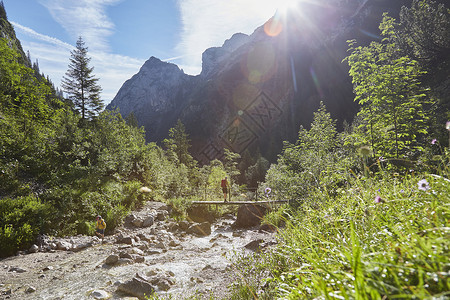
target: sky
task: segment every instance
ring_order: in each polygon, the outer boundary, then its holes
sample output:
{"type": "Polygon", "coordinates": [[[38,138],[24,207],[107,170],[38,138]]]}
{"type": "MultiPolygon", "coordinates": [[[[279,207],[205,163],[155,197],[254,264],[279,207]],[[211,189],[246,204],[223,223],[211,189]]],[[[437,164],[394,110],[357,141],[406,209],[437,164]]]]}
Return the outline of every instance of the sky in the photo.
{"type": "Polygon", "coordinates": [[[258,27],[262,25],[274,15],[278,7],[286,2],[294,2],[299,0],[3,0],[8,19],[13,25],[24,50],[30,52],[32,62],[38,61],[41,72],[48,76],[56,87],[60,86],[62,78],[67,71],[71,51],[80,35],[88,48],[88,55],[91,59],[90,67],[94,67],[94,74],[102,88],[102,98],[106,106],[112,100],[124,82],[137,73],[146,60],[152,56],[177,65],[187,74],[196,75],[201,72],[201,58],[204,51],[211,47],[219,47],[236,32],[251,34],[258,27]]]}

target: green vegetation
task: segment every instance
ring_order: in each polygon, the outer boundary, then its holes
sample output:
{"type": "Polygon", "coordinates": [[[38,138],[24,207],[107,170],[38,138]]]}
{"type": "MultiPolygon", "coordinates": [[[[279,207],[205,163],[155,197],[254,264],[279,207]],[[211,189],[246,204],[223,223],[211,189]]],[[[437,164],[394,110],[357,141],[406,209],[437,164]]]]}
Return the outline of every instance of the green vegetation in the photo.
{"type": "Polygon", "coordinates": [[[263,253],[236,256],[234,266],[240,278],[233,287],[233,299],[447,299],[450,295],[449,257],[450,239],[448,224],[450,216],[449,147],[450,125],[448,112],[445,108],[446,99],[438,88],[449,90],[444,87],[449,75],[439,78],[427,74],[431,69],[442,74],[449,71],[438,66],[438,56],[448,65],[448,56],[439,56],[443,49],[449,50],[450,11],[430,1],[413,1],[412,8],[402,8],[400,24],[386,14],[380,26],[384,40],[365,46],[355,47],[355,41],[350,41],[350,53],[346,60],[349,64],[356,98],[362,108],[353,124],[340,133],[336,131],[335,123],[322,105],[315,114],[310,129],[300,128],[297,143],[291,144],[286,142],[277,162],[270,167],[264,185],[272,189],[271,197],[293,199],[295,204],[265,216],[264,222],[278,227],[278,246],[263,253]],[[427,28],[436,29],[432,33],[427,28]]]}
{"type": "MultiPolygon", "coordinates": [[[[278,227],[278,245],[266,251],[249,255],[236,255],[234,263],[237,280],[233,286],[232,299],[445,299],[450,297],[449,265],[450,169],[450,127],[448,105],[448,59],[449,41],[450,11],[430,1],[413,1],[411,8],[403,8],[399,23],[386,14],[380,26],[383,41],[357,47],[356,41],[349,41],[349,55],[346,59],[354,85],[355,97],[361,108],[353,123],[340,132],[323,104],[317,109],[310,128],[300,127],[296,143],[285,143],[276,163],[270,165],[265,158],[244,152],[241,156],[226,149],[223,161],[215,160],[200,167],[189,152],[190,144],[189,135],[180,120],[169,132],[163,147],[145,143],[143,128],[138,128],[133,114],[124,120],[118,111],[104,111],[84,109],[76,98],[62,99],[49,81],[25,60],[10,31],[0,41],[0,252],[2,256],[13,255],[17,250],[29,247],[39,233],[57,235],[92,234],[94,217],[99,214],[107,221],[107,234],[118,226],[129,212],[150,200],[160,200],[171,204],[176,219],[184,219],[192,201],[223,199],[219,180],[227,176],[233,184],[233,197],[245,199],[246,185],[259,188],[269,199],[290,199],[290,203],[267,215],[263,222],[278,227]]],[[[7,21],[0,5],[0,17],[4,29],[7,21]]],[[[85,49],[80,43],[78,51],[85,49]]]]}

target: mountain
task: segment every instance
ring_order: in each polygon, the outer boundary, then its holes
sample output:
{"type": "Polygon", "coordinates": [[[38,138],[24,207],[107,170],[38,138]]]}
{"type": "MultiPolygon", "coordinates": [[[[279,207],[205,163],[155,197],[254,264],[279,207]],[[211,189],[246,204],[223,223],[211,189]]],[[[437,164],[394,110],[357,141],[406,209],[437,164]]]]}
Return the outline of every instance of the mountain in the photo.
{"type": "Polygon", "coordinates": [[[283,18],[274,17],[250,35],[236,33],[220,47],[209,48],[202,55],[202,74],[195,76],[187,75],[174,64],[163,62],[152,56],[133,77],[125,82],[107,109],[118,108],[124,117],[134,114],[140,126],[145,126],[148,141],[159,142],[167,136],[169,130],[179,119],[183,122],[192,141],[191,153],[199,161],[205,163],[215,158],[222,159],[224,147],[239,153],[249,150],[252,154],[259,152],[270,160],[274,160],[281,149],[283,140],[295,141],[300,125],[309,127],[313,114],[322,100],[333,118],[338,120],[338,127],[342,128],[343,121],[351,122],[358,109],[355,102],[347,64],[341,61],[347,56],[347,40],[356,39],[359,44],[366,44],[373,40],[380,40],[378,27],[384,11],[397,18],[402,5],[407,5],[411,1],[369,0],[324,0],[313,2],[300,2],[298,8],[283,18]]]}

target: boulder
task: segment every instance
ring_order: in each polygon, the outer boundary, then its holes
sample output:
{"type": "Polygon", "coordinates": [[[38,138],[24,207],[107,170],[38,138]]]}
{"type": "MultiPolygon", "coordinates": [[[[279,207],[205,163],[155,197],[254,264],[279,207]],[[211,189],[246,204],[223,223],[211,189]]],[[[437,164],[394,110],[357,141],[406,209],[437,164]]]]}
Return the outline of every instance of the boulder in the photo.
{"type": "Polygon", "coordinates": [[[263,248],[262,245],[262,243],[265,241],[262,239],[259,239],[252,241],[243,247],[245,247],[247,249],[254,251],[259,251],[263,248]]]}
{"type": "Polygon", "coordinates": [[[267,224],[262,224],[259,229],[259,232],[275,232],[277,231],[277,227],[273,226],[275,225],[267,224]]]}
{"type": "Polygon", "coordinates": [[[187,233],[192,234],[194,234],[198,236],[206,236],[211,234],[211,224],[208,222],[205,222],[201,223],[195,223],[190,226],[187,231],[187,233]]]}
{"type": "Polygon", "coordinates": [[[119,259],[119,256],[115,254],[112,254],[108,256],[105,261],[105,264],[109,265],[113,265],[117,263],[119,259]]]}
{"type": "Polygon", "coordinates": [[[131,223],[132,224],[134,225],[132,226],[138,227],[142,227],[143,223],[143,221],[141,219],[137,218],[135,219],[133,219],[131,223]]]}
{"type": "Polygon", "coordinates": [[[153,285],[146,281],[140,278],[136,277],[132,279],[123,283],[118,286],[117,290],[128,295],[134,296],[139,298],[140,299],[145,299],[145,297],[148,297],[154,293],[155,289],[153,285]]]}
{"type": "Polygon", "coordinates": [[[108,292],[101,290],[95,290],[89,295],[95,299],[107,299],[111,298],[111,296],[108,292]]]}
{"type": "Polygon", "coordinates": [[[189,221],[200,223],[204,222],[208,222],[212,223],[215,219],[213,215],[208,209],[207,207],[203,206],[196,206],[194,205],[187,209],[187,217],[189,221]]]}
{"type": "Polygon", "coordinates": [[[29,252],[31,253],[35,253],[39,251],[39,247],[36,245],[34,244],[30,247],[29,252]]]}
{"type": "Polygon", "coordinates": [[[239,207],[237,214],[237,218],[233,226],[237,228],[245,228],[252,227],[256,226],[260,224],[261,220],[266,213],[267,212],[267,208],[263,206],[255,204],[246,204],[239,207]]]}
{"type": "Polygon", "coordinates": [[[68,242],[64,241],[58,241],[56,244],[56,249],[59,250],[67,251],[72,248],[72,244],[68,242]]]}
{"type": "Polygon", "coordinates": [[[149,216],[147,217],[143,220],[142,227],[149,227],[153,225],[154,223],[154,218],[153,216],[149,216]]]}
{"type": "Polygon", "coordinates": [[[188,221],[184,220],[182,222],[181,220],[178,224],[178,225],[181,230],[185,231],[189,228],[190,224],[188,221]]]}

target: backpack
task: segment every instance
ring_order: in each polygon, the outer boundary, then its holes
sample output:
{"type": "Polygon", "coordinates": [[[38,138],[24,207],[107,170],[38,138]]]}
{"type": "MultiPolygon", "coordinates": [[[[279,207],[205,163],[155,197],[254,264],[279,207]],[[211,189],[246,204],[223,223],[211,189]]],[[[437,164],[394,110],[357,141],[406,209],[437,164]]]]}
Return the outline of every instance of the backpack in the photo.
{"type": "Polygon", "coordinates": [[[221,182],[221,187],[223,188],[227,187],[227,182],[224,178],[221,182]]]}

